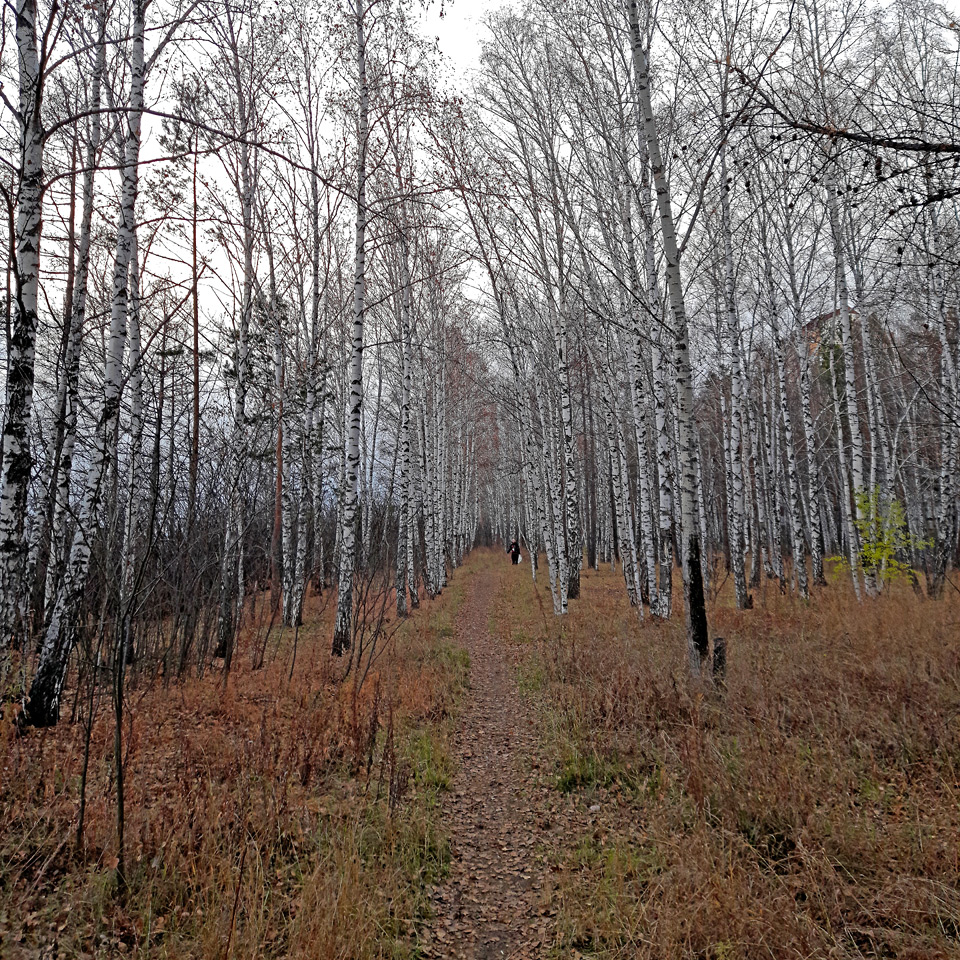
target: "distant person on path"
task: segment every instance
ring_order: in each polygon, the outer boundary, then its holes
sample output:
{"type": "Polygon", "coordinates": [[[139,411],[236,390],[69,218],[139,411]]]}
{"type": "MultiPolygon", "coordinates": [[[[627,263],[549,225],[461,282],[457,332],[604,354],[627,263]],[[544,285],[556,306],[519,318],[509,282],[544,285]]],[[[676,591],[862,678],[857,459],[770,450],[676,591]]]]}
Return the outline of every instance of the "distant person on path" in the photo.
{"type": "Polygon", "coordinates": [[[510,554],[513,565],[517,565],[521,559],[521,553],[519,545],[515,537],[505,552],[510,554]]]}

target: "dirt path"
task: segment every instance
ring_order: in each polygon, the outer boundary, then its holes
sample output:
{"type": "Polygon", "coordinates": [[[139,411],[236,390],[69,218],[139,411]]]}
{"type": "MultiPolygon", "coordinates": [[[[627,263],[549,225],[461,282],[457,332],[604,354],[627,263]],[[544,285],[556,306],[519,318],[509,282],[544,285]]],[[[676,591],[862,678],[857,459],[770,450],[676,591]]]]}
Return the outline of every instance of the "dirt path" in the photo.
{"type": "Polygon", "coordinates": [[[549,904],[548,853],[552,847],[560,816],[539,774],[535,720],[519,695],[515,671],[503,647],[489,632],[489,616],[505,574],[482,568],[472,575],[457,626],[457,640],[469,651],[471,688],[462,713],[454,746],[458,770],[443,811],[452,833],[452,862],[449,877],[431,893],[434,916],[420,941],[423,956],[478,960],[542,958],[555,940],[549,904]]]}

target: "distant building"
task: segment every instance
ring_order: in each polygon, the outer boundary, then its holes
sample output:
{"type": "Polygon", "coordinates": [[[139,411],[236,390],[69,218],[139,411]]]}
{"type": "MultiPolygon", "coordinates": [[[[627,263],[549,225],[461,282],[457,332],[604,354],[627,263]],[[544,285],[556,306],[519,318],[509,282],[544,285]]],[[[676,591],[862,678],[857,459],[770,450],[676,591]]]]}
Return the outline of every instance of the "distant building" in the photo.
{"type": "MultiPolygon", "coordinates": [[[[825,333],[829,336],[837,335],[841,311],[837,309],[816,316],[803,325],[802,330],[803,341],[807,344],[808,356],[812,358],[819,353],[820,347],[825,333]]],[[[858,316],[857,310],[851,309],[850,314],[852,320],[858,316]]]]}

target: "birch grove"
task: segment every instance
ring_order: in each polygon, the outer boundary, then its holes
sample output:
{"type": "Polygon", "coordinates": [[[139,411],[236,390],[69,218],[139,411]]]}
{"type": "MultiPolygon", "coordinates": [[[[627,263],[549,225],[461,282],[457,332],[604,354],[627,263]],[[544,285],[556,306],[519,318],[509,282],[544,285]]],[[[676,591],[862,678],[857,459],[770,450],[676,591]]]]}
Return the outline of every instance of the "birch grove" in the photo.
{"type": "Polygon", "coordinates": [[[3,437],[0,477],[0,690],[25,725],[55,725],[81,675],[110,674],[122,709],[123,680],[230,670],[235,656],[265,657],[256,627],[265,604],[271,629],[296,631],[329,602],[331,651],[348,674],[373,623],[416,615],[475,545],[517,541],[557,618],[573,609],[590,568],[615,565],[637,618],[684,618],[690,675],[709,683],[714,645],[707,609],[724,602],[749,612],[757,590],[780,590],[808,603],[839,582],[867,602],[899,574],[933,600],[948,590],[960,543],[960,341],[957,267],[960,134],[956,29],[941,7],[918,0],[881,5],[861,0],[699,0],[695,3],[527,1],[484,15],[474,72],[452,86],[418,4],[389,0],[263,5],[205,0],[129,0],[116,4],[21,0],[4,8],[2,188],[7,209],[3,437]]]}

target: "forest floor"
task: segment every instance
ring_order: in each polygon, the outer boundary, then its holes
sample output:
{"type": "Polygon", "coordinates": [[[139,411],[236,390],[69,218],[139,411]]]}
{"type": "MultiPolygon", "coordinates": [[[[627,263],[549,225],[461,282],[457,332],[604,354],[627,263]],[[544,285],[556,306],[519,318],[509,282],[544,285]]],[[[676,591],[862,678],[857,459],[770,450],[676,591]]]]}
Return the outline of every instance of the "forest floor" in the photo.
{"type": "Polygon", "coordinates": [[[540,956],[714,960],[772,958],[960,958],[960,594],[952,587],[940,602],[925,601],[902,583],[858,605],[848,582],[823,587],[808,604],[781,592],[775,579],[754,585],[755,610],[737,611],[730,582],[718,576],[708,610],[712,633],[727,638],[728,669],[725,693],[696,690],[686,680],[682,613],[666,624],[640,619],[626,601],[621,574],[608,568],[583,574],[581,597],[562,621],[552,617],[548,586],[531,582],[528,570],[511,571],[495,602],[495,630],[540,738],[536,754],[557,798],[565,798],[580,811],[549,863],[552,950],[540,956]]]}
{"type": "Polygon", "coordinates": [[[727,638],[729,666],[724,696],[691,688],[685,679],[682,610],[666,624],[642,620],[627,604],[620,572],[587,570],[567,618],[553,618],[548,587],[495,551],[477,550],[439,597],[401,623],[389,622],[362,686],[326,653],[333,604],[315,597],[299,635],[264,635],[262,613],[241,644],[229,681],[217,672],[178,684],[132,683],[125,738],[127,890],[116,892],[116,810],[109,694],[94,702],[84,837],[75,839],[86,725],[82,696],[75,722],[0,743],[0,958],[62,957],[365,958],[603,958],[955,958],[960,949],[960,592],[930,603],[902,585],[859,605],[844,584],[822,588],[811,603],[798,602],[765,579],[754,587],[755,610],[736,611],[723,577],[709,599],[711,630],[727,638]]]}

